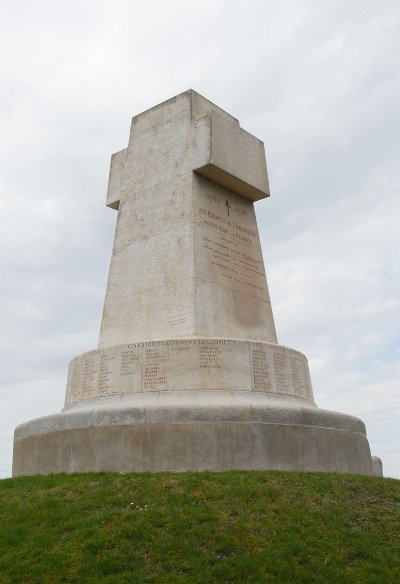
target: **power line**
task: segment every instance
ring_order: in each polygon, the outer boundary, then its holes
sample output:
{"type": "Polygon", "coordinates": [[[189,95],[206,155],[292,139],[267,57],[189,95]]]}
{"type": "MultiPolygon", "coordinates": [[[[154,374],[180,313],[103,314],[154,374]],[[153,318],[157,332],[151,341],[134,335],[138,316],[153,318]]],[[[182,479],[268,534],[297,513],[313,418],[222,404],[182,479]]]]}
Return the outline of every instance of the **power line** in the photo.
{"type": "Polygon", "coordinates": [[[396,419],[400,418],[400,416],[396,416],[392,417],[382,418],[375,420],[369,420],[368,423],[369,424],[376,422],[380,422],[380,421],[396,419]]]}
{"type": "Polygon", "coordinates": [[[396,406],[392,408],[388,408],[377,410],[375,410],[367,412],[361,412],[356,415],[364,415],[377,413],[386,411],[390,411],[398,409],[400,409],[400,406],[396,406]]]}
{"type": "Polygon", "coordinates": [[[343,407],[340,409],[344,409],[344,410],[370,404],[371,403],[376,403],[393,399],[400,399],[400,396],[392,396],[390,397],[384,398],[376,400],[373,400],[349,406],[343,407]]]}

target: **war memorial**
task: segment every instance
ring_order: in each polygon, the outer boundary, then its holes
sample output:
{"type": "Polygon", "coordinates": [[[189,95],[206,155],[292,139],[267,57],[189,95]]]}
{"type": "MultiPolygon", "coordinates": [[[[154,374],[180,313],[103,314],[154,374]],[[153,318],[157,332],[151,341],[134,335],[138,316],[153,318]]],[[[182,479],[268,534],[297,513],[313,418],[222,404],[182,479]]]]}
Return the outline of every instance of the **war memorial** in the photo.
{"type": "Polygon", "coordinates": [[[382,475],[381,460],[371,456],[364,423],[356,417],[316,407],[307,360],[301,351],[278,345],[253,203],[270,195],[263,143],[240,127],[239,121],[191,89],[139,115],[132,120],[128,147],[112,156],[106,205],[118,211],[118,217],[98,346],[70,361],[64,409],[60,413],[28,421],[15,429],[13,476],[96,471],[165,471],[251,469],[330,471],[370,475],[382,475]]]}

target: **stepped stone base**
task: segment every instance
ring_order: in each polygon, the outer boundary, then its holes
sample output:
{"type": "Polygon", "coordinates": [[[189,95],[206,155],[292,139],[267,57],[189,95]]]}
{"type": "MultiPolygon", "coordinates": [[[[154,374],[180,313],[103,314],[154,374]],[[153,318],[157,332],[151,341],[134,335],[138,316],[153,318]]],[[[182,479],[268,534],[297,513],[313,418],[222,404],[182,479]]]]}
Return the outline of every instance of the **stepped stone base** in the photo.
{"type": "Polygon", "coordinates": [[[15,430],[13,476],[60,473],[111,471],[121,472],[144,471],[194,471],[209,470],[220,471],[234,469],[325,471],[370,475],[381,474],[379,459],[372,459],[363,422],[354,416],[318,409],[300,398],[248,392],[192,391],[155,392],[95,399],[69,408],[58,414],[36,419],[21,425],[15,430]]]}

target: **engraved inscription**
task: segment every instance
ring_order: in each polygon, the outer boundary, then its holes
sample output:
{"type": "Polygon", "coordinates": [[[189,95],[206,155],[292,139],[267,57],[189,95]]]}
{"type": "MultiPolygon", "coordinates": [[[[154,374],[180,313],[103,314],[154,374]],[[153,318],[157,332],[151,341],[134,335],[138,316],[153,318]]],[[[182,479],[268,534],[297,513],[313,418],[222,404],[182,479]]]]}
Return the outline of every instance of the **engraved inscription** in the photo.
{"type": "Polygon", "coordinates": [[[94,351],[89,354],[84,361],[83,368],[82,390],[81,394],[83,400],[91,397],[96,394],[97,387],[98,365],[98,351],[94,351]]]}
{"type": "Polygon", "coordinates": [[[284,349],[276,346],[273,350],[273,358],[275,371],[276,385],[276,391],[279,393],[293,393],[290,390],[290,382],[288,376],[289,365],[288,360],[287,351],[284,349]]]}
{"type": "Polygon", "coordinates": [[[153,391],[210,389],[215,390],[236,390],[286,394],[313,401],[313,397],[307,361],[301,353],[287,348],[267,343],[235,339],[195,338],[182,338],[159,341],[139,342],[93,351],[73,360],[70,365],[67,389],[66,405],[98,396],[153,391]]]}
{"type": "Polygon", "coordinates": [[[201,369],[209,368],[210,369],[222,369],[222,350],[217,346],[209,345],[201,346],[199,348],[199,365],[201,369]]]}
{"type": "Polygon", "coordinates": [[[222,205],[222,204],[226,206],[228,211],[228,217],[230,214],[229,209],[231,213],[235,213],[243,217],[247,217],[248,213],[247,209],[243,208],[236,204],[236,205],[231,204],[227,199],[223,200],[219,197],[211,193],[207,193],[207,197],[208,201],[218,206],[222,205]]]}
{"type": "Polygon", "coordinates": [[[170,313],[167,317],[168,324],[173,325],[171,326],[183,324],[187,322],[188,322],[190,314],[192,313],[185,311],[179,311],[174,313],[170,313]]]}
{"type": "Polygon", "coordinates": [[[130,350],[125,350],[127,351],[122,351],[121,355],[120,370],[120,375],[123,376],[136,374],[139,366],[140,366],[140,354],[138,351],[130,350]]]}
{"type": "Polygon", "coordinates": [[[265,299],[267,290],[265,272],[258,237],[257,227],[254,218],[251,213],[251,204],[244,206],[235,202],[235,198],[229,199],[224,199],[208,194],[208,199],[203,200],[203,205],[208,203],[207,207],[200,205],[198,209],[200,223],[204,228],[200,243],[204,256],[208,263],[207,278],[213,276],[225,287],[238,290],[254,297],[265,299]]]}
{"type": "Polygon", "coordinates": [[[110,378],[110,374],[112,376],[112,363],[116,357],[105,354],[100,356],[98,387],[99,395],[105,395],[112,392],[113,388],[112,377],[110,378]]]}
{"type": "Polygon", "coordinates": [[[80,384],[81,380],[80,363],[78,358],[71,363],[70,380],[69,392],[70,396],[70,401],[75,401],[79,399],[80,393],[80,384]]]}
{"type": "Polygon", "coordinates": [[[268,367],[267,356],[266,352],[262,349],[253,349],[252,354],[252,363],[253,383],[253,387],[255,391],[269,392],[273,390],[271,383],[268,367]]]}
{"type": "Polygon", "coordinates": [[[209,255],[211,263],[220,273],[225,279],[229,280],[233,283],[243,284],[249,287],[249,293],[266,290],[261,279],[266,277],[263,267],[263,262],[236,248],[235,244],[227,245],[228,242],[222,242],[210,237],[204,235],[203,239],[203,247],[209,255]]]}
{"type": "MultiPolygon", "coordinates": [[[[155,347],[147,347],[144,352],[144,375],[143,386],[144,390],[151,390],[160,389],[167,384],[166,376],[162,374],[161,369],[162,364],[169,358],[155,347]]],[[[152,344],[156,346],[156,343],[152,344]]]]}
{"type": "Polygon", "coordinates": [[[207,227],[217,232],[229,237],[233,240],[251,247],[255,244],[256,235],[256,231],[239,223],[232,219],[229,219],[204,208],[200,206],[199,212],[203,219],[203,224],[207,227]]]}
{"type": "Polygon", "coordinates": [[[302,396],[304,393],[304,388],[301,377],[301,366],[299,358],[295,354],[291,353],[289,358],[292,375],[292,384],[295,395],[302,396]]]}

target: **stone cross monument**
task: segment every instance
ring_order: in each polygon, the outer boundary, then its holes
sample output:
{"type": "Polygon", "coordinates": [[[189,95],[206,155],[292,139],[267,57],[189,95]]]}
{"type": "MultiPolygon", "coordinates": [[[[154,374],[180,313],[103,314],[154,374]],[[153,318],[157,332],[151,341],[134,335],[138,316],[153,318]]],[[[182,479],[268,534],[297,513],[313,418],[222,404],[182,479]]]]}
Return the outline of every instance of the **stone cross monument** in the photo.
{"type": "Polygon", "coordinates": [[[19,425],[15,433],[13,473],[19,475],[67,472],[257,469],[319,470],[369,474],[381,474],[380,460],[371,456],[363,422],[351,416],[319,409],[315,406],[306,356],[295,350],[278,345],[253,204],[270,195],[263,143],[241,128],[238,121],[191,89],[139,115],[132,120],[128,147],[112,156],[106,205],[119,211],[98,347],[71,360],[63,412],[19,425]]]}

